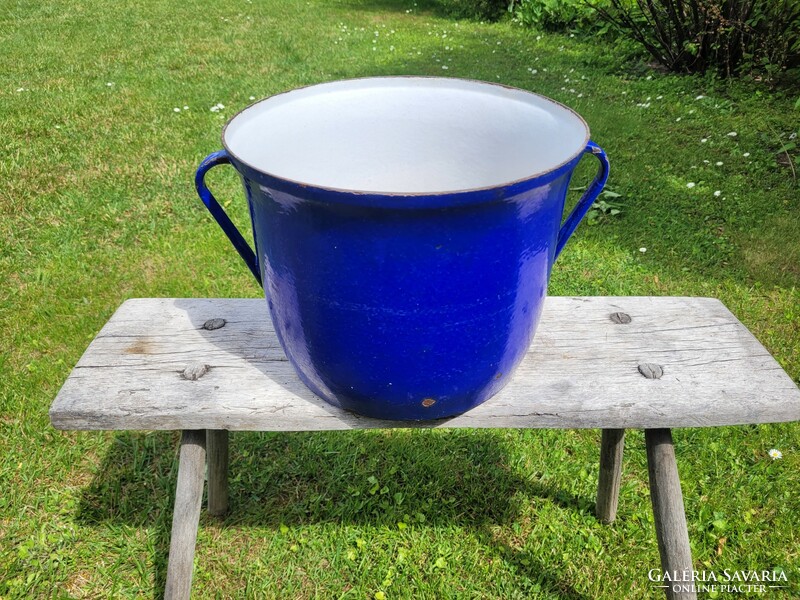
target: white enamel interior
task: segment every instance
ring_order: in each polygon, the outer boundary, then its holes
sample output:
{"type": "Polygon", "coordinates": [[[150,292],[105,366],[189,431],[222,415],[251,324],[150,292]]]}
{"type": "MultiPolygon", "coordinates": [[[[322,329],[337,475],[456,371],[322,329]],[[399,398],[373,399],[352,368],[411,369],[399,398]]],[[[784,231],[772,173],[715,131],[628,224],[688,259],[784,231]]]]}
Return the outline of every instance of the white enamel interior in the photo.
{"type": "Polygon", "coordinates": [[[445,78],[390,77],[349,80],[317,85],[274,96],[248,107],[231,120],[223,135],[225,146],[234,156],[255,169],[280,178],[319,187],[366,192],[391,193],[436,193],[494,187],[531,177],[552,170],[582,152],[590,134],[584,121],[573,111],[546,98],[527,92],[487,83],[445,78]]]}

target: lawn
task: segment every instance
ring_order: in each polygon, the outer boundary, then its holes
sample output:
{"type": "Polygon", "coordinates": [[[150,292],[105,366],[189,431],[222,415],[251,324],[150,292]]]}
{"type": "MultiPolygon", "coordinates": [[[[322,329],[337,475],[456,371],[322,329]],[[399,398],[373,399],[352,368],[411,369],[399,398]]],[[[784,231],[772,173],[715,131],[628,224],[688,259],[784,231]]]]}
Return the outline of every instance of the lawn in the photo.
{"type": "MultiPolygon", "coordinates": [[[[771,89],[769,84],[666,75],[599,40],[531,31],[509,22],[495,24],[451,20],[420,0],[286,0],[18,2],[0,0],[0,339],[0,598],[157,597],[165,579],[178,436],[165,433],[66,433],[50,428],[47,407],[88,343],[125,298],[159,296],[260,296],[260,289],[196,197],[192,182],[195,166],[219,146],[223,123],[253,98],[332,79],[393,74],[454,76],[500,82],[551,96],[581,112],[613,164],[606,204],[581,226],[553,269],[551,295],[693,295],[719,297],[773,354],[794,380],[800,382],[800,202],[790,146],[798,128],[797,89],[771,89]]],[[[646,574],[660,565],[648,495],[643,434],[629,432],[618,522],[604,527],[593,517],[599,431],[399,431],[309,434],[235,434],[231,448],[233,512],[226,519],[201,518],[194,581],[196,598],[660,598],[646,574]]],[[[676,430],[675,439],[696,568],[713,570],[784,569],[789,587],[766,595],[771,599],[800,597],[800,425],[676,430]]],[[[249,221],[239,181],[231,168],[211,171],[210,184],[238,223],[249,221]]],[[[572,181],[579,188],[596,165],[587,159],[572,181]]]]}

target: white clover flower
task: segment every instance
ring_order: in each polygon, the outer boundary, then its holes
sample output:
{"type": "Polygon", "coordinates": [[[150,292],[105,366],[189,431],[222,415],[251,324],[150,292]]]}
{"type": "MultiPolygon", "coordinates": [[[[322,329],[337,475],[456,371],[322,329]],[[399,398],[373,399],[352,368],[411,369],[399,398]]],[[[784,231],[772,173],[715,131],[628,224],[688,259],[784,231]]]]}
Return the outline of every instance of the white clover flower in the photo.
{"type": "Polygon", "coordinates": [[[783,456],[781,451],[776,449],[770,449],[768,453],[770,457],[774,460],[779,459],[781,459],[783,456]]]}
{"type": "Polygon", "coordinates": [[[750,156],[750,153],[749,152],[745,152],[742,156],[746,158],[750,156]]]}
{"type": "Polygon", "coordinates": [[[714,164],[717,166],[722,166],[724,164],[723,161],[718,161],[714,164]]]}
{"type": "Polygon", "coordinates": [[[19,88],[18,89],[17,87],[16,92],[20,93],[18,92],[22,92],[26,89],[21,87],[19,88]]]}
{"type": "Polygon", "coordinates": [[[713,193],[714,197],[718,197],[720,196],[722,192],[719,190],[718,190],[713,193]]]}
{"type": "Polygon", "coordinates": [[[538,70],[537,69],[533,69],[530,71],[532,75],[536,75],[538,72],[538,70]]]}
{"type": "Polygon", "coordinates": [[[449,69],[450,68],[446,65],[442,65],[442,69],[445,70],[449,69]]]}
{"type": "Polygon", "coordinates": [[[702,143],[706,143],[708,140],[707,138],[703,138],[699,141],[702,143]]]}
{"type": "Polygon", "coordinates": [[[731,137],[735,137],[739,134],[736,133],[738,132],[732,131],[726,134],[728,135],[726,136],[731,137]]]}
{"type": "Polygon", "coordinates": [[[656,97],[657,100],[661,100],[663,97],[664,96],[660,95],[656,97]]]}
{"type": "Polygon", "coordinates": [[[646,253],[647,249],[646,247],[640,247],[639,250],[640,253],[646,253]]]}
{"type": "Polygon", "coordinates": [[[189,110],[189,106],[188,105],[184,105],[183,108],[183,110],[189,110]]]}
{"type": "Polygon", "coordinates": [[[676,118],[676,122],[680,122],[681,121],[681,117],[677,117],[679,118],[676,118]]]}
{"type": "Polygon", "coordinates": [[[686,187],[690,189],[694,188],[697,185],[693,182],[690,182],[686,184],[686,187]]]}
{"type": "Polygon", "coordinates": [[[173,111],[177,113],[178,113],[182,110],[178,107],[174,107],[176,108],[173,108],[173,111]]]}
{"type": "Polygon", "coordinates": [[[249,100],[251,100],[251,101],[256,99],[255,96],[249,96],[249,100]]]}
{"type": "Polygon", "coordinates": [[[114,86],[114,82],[107,82],[106,85],[107,87],[111,87],[114,86]]]}

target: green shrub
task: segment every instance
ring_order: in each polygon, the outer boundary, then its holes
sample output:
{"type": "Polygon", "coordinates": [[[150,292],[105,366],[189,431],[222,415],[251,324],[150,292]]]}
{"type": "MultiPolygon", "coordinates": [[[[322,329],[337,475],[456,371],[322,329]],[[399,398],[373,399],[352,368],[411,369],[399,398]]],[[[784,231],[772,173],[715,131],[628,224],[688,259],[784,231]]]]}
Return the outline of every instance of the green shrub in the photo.
{"type": "Polygon", "coordinates": [[[438,8],[450,17],[459,18],[493,21],[499,19],[508,9],[510,0],[437,0],[438,8]]]}
{"type": "Polygon", "coordinates": [[[608,4],[598,3],[594,5],[602,18],[613,25],[624,35],[638,42],[660,63],[672,71],[693,73],[716,70],[722,77],[756,71],[773,77],[786,69],[798,65],[800,54],[800,0],[607,0],[608,4]]]}
{"type": "Polygon", "coordinates": [[[513,0],[510,9],[514,13],[514,18],[524,25],[535,28],[552,31],[562,31],[573,28],[580,29],[591,29],[597,22],[597,12],[584,0],[513,0]]]}

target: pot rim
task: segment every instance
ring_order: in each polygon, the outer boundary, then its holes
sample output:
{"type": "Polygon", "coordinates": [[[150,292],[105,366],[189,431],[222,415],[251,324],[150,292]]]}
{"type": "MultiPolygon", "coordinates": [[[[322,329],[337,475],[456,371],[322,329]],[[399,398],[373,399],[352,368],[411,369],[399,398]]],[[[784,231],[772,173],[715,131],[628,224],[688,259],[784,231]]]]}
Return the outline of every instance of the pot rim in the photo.
{"type": "Polygon", "coordinates": [[[322,193],[360,197],[387,198],[441,198],[447,196],[477,195],[482,196],[491,191],[520,186],[544,178],[551,180],[584,153],[590,140],[590,129],[584,118],[572,108],[548,97],[525,89],[499,83],[466,78],[408,75],[396,75],[392,76],[371,76],[332,80],[294,88],[265,97],[250,104],[236,112],[224,125],[221,135],[221,141],[225,150],[235,162],[242,165],[251,171],[275,182],[283,182],[293,188],[307,190],[317,190],[322,193]],[[391,192],[359,190],[322,185],[300,181],[275,174],[256,167],[239,157],[230,147],[226,140],[226,133],[233,122],[246,111],[257,105],[275,98],[288,95],[303,90],[335,84],[342,84],[372,80],[416,80],[453,81],[477,84],[499,88],[534,96],[566,111],[576,118],[585,130],[585,136],[579,150],[572,154],[568,158],[553,166],[524,177],[487,186],[429,192],[391,192]]]}

